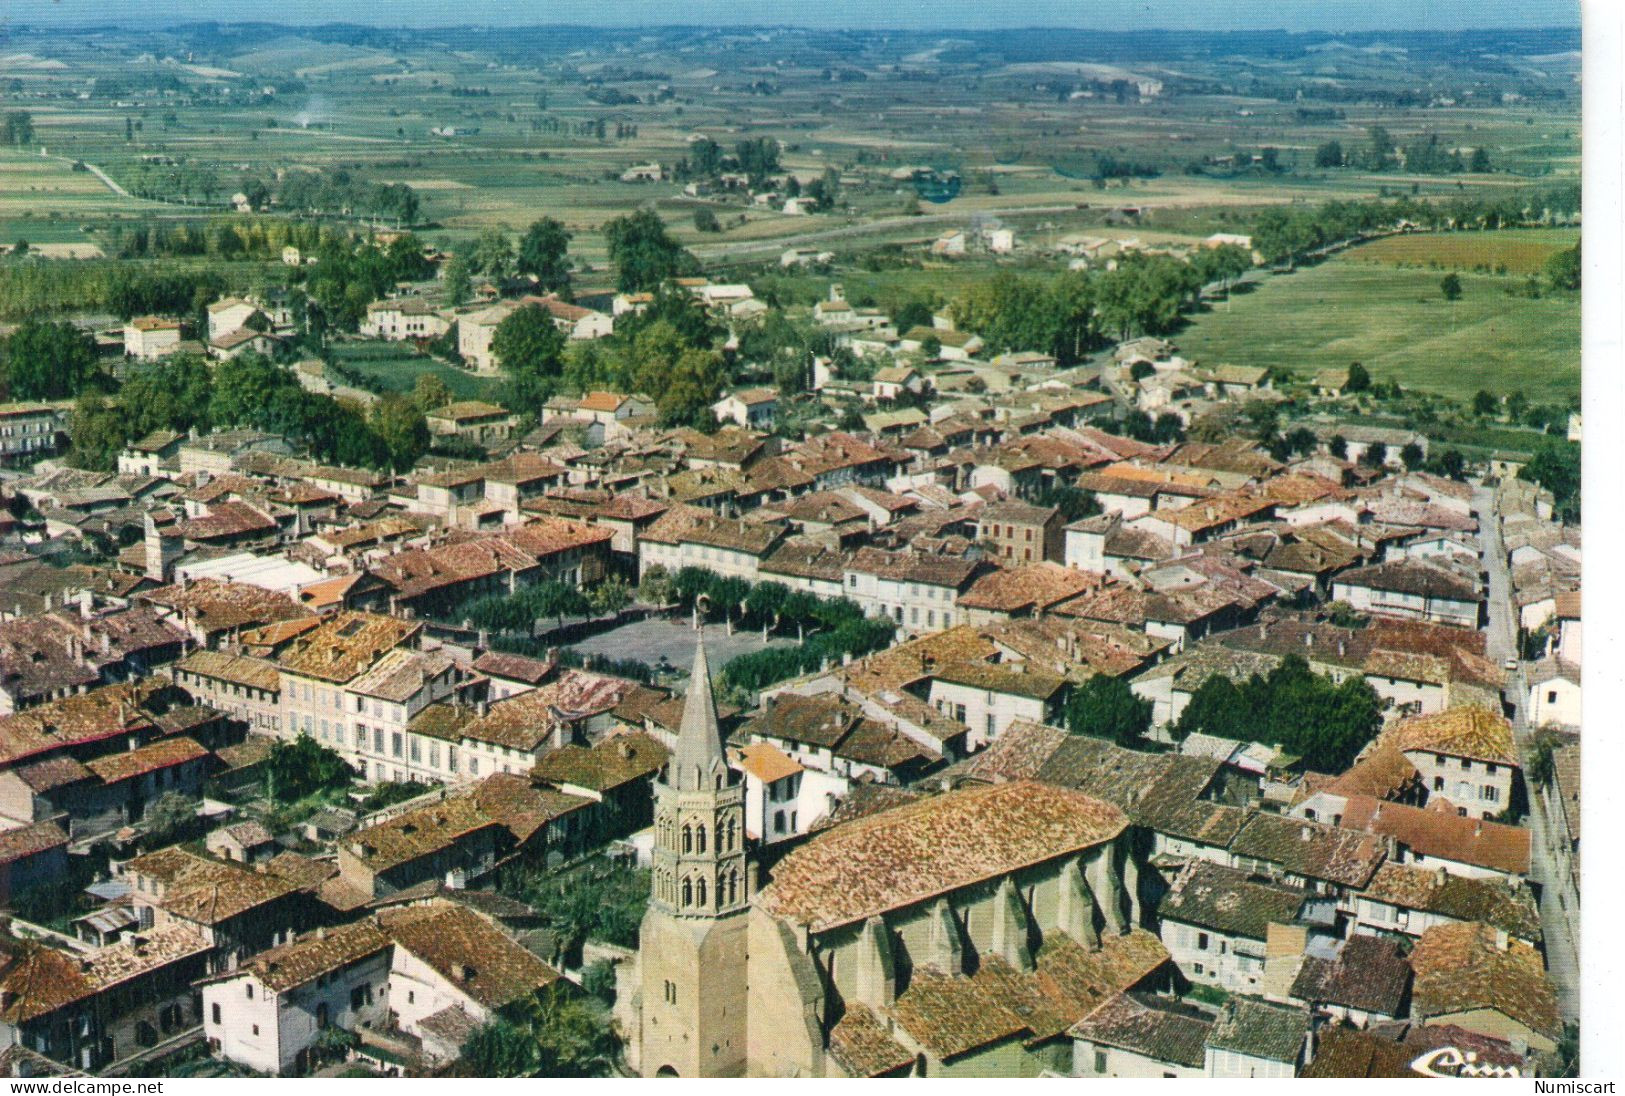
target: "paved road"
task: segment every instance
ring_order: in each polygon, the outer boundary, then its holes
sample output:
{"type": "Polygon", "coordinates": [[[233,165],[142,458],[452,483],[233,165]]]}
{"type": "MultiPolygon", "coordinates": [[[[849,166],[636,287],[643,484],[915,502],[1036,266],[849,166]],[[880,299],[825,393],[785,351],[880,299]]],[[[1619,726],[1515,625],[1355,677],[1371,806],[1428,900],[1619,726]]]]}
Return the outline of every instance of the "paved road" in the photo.
{"type": "MultiPolygon", "coordinates": [[[[1557,990],[1562,1011],[1570,1020],[1578,1020],[1580,1003],[1578,947],[1557,899],[1558,869],[1551,858],[1548,837],[1549,822],[1543,793],[1531,787],[1529,821],[1533,854],[1530,878],[1543,889],[1540,904],[1549,973],[1557,990]]],[[[1485,569],[1489,576],[1487,647],[1488,656],[1498,665],[1517,656],[1517,624],[1514,615],[1511,581],[1494,506],[1494,489],[1481,487],[1474,492],[1473,507],[1480,520],[1485,569]]],[[[1507,695],[1512,704],[1514,734],[1523,770],[1528,773],[1534,731],[1527,722],[1525,708],[1528,691],[1522,664],[1508,676],[1507,695]]]]}

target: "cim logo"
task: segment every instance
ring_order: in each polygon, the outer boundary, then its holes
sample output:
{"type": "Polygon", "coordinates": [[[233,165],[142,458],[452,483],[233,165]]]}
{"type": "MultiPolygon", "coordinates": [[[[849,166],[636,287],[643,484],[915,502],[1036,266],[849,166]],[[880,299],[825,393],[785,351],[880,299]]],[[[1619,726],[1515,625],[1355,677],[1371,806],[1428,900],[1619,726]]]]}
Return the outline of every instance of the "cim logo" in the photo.
{"type": "Polygon", "coordinates": [[[1470,1077],[1503,1078],[1521,1078],[1521,1071],[1515,1066],[1479,1065],[1477,1051],[1462,1051],[1454,1047],[1441,1047],[1423,1054],[1410,1063],[1412,1069],[1425,1076],[1443,1078],[1470,1077]]]}

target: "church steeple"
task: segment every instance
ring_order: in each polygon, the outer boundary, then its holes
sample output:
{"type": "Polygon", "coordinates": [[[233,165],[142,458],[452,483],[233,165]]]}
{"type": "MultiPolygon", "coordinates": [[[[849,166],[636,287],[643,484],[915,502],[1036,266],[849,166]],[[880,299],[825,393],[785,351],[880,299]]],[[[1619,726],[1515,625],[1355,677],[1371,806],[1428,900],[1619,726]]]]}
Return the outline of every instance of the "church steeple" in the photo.
{"type": "Polygon", "coordinates": [[[650,901],[640,928],[640,1069],[645,1075],[726,1076],[742,1074],[745,1065],[747,996],[746,959],[752,879],[746,855],[745,784],[727,765],[703,638],[697,641],[693,670],[675,747],[662,775],[654,784],[654,842],[650,901]]]}
{"type": "Polygon", "coordinates": [[[702,631],[697,640],[694,662],[675,751],[671,759],[666,781],[673,787],[683,791],[692,791],[722,786],[716,781],[719,774],[727,783],[728,773],[720,732],[702,631]]]}
{"type": "Polygon", "coordinates": [[[728,765],[720,731],[703,637],[697,640],[693,671],[675,748],[655,789],[655,841],[652,898],[655,905],[684,918],[724,916],[747,908],[749,899],[745,844],[744,786],[728,765]]]}

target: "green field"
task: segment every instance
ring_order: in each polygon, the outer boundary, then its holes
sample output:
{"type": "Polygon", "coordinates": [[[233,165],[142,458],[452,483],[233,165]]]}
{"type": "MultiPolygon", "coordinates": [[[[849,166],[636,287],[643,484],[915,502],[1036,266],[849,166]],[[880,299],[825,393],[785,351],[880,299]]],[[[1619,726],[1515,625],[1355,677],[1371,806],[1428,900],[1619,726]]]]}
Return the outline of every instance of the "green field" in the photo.
{"type": "Polygon", "coordinates": [[[1480,388],[1502,394],[1520,390],[1533,401],[1548,401],[1577,395],[1580,388],[1580,307],[1577,295],[1529,299],[1506,292],[1521,285],[1521,278],[1462,274],[1463,297],[1453,304],[1442,298],[1439,272],[1379,265],[1341,257],[1315,267],[1269,277],[1254,290],[1197,317],[1175,339],[1183,356],[1206,363],[1236,363],[1285,369],[1302,376],[1359,361],[1377,378],[1457,398],[1469,398],[1480,388]]]}
{"type": "Polygon", "coordinates": [[[410,392],[420,374],[429,373],[439,377],[457,399],[489,398],[500,382],[474,375],[403,346],[356,343],[333,347],[333,357],[337,364],[362,375],[378,387],[391,392],[410,392]]]}
{"type": "Polygon", "coordinates": [[[1547,260],[1558,251],[1574,246],[1579,240],[1579,231],[1562,229],[1519,229],[1488,232],[1422,233],[1387,237],[1364,245],[1348,253],[1349,260],[1407,267],[1524,275],[1541,272],[1547,260]]]}

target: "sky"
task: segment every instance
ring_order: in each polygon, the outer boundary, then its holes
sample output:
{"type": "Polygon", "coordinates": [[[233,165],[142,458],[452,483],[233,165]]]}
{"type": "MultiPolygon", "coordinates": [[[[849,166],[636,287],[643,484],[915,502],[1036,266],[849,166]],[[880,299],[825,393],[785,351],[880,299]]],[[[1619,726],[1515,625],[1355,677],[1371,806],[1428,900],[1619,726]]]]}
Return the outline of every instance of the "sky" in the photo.
{"type": "Polygon", "coordinates": [[[1575,26],[1580,21],[1578,0],[1519,0],[1515,3],[1488,4],[1481,0],[1237,0],[895,0],[878,4],[871,0],[482,0],[474,5],[459,0],[140,0],[0,0],[0,21],[80,25],[113,22],[135,25],[189,20],[257,21],[299,24],[342,22],[402,26],[573,24],[617,26],[686,25],[793,25],[830,28],[986,29],[1049,26],[1112,30],[1170,29],[1175,30],[1267,29],[1344,31],[1551,26],[1575,26]]]}

